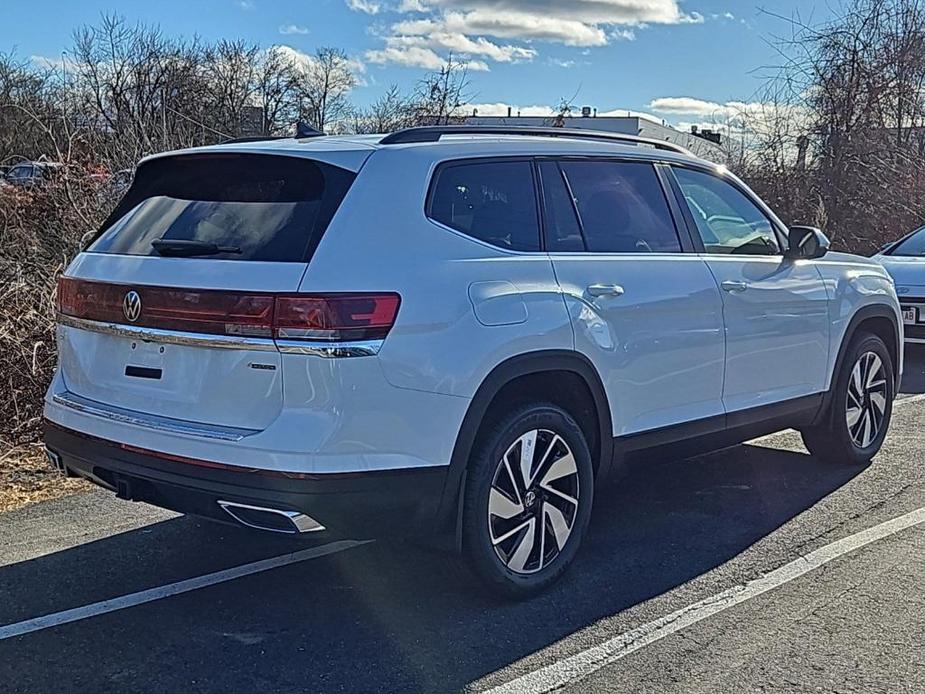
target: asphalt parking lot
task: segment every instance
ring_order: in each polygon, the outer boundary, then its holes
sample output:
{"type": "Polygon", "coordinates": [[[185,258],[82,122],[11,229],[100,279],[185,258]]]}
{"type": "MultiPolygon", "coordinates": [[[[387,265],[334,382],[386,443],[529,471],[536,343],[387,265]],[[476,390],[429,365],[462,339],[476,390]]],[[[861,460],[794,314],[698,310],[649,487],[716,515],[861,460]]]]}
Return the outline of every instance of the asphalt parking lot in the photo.
{"type": "Polygon", "coordinates": [[[884,450],[868,468],[828,467],[808,456],[793,433],[784,433],[691,460],[653,460],[635,469],[596,506],[591,530],[574,569],[550,592],[524,604],[499,603],[475,593],[467,573],[443,554],[403,542],[337,543],[321,538],[296,541],[201,521],[118,500],[99,490],[0,514],[0,691],[267,692],[370,691],[549,690],[620,692],[731,692],[736,691],[923,692],[925,683],[925,396],[925,350],[909,351],[903,391],[884,450]]]}

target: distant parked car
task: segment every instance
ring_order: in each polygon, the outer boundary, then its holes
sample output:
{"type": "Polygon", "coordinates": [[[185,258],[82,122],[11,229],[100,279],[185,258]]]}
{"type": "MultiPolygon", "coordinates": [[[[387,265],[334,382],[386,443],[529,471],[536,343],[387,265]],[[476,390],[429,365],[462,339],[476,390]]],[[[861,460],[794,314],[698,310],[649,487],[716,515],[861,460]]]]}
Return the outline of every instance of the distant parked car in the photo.
{"type": "Polygon", "coordinates": [[[925,226],[884,247],[875,257],[887,270],[894,280],[901,305],[905,327],[905,342],[925,344],[925,226]]]}
{"type": "Polygon", "coordinates": [[[11,167],[3,180],[6,184],[18,187],[26,188],[30,188],[47,181],[58,171],[62,168],[62,164],[55,162],[43,162],[23,161],[11,167]]]}

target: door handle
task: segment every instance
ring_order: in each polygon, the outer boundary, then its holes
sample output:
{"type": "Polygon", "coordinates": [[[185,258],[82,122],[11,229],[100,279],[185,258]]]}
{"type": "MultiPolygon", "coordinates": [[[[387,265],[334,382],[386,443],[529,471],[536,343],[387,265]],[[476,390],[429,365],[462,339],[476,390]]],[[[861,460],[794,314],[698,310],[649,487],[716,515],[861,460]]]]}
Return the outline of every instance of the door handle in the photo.
{"type": "Polygon", "coordinates": [[[590,296],[597,297],[614,296],[612,297],[621,296],[626,292],[622,286],[614,284],[592,284],[587,287],[587,291],[590,296]]]}
{"type": "Polygon", "coordinates": [[[746,291],[748,288],[748,283],[743,281],[738,281],[726,280],[721,282],[721,287],[724,291],[733,293],[746,291]]]}

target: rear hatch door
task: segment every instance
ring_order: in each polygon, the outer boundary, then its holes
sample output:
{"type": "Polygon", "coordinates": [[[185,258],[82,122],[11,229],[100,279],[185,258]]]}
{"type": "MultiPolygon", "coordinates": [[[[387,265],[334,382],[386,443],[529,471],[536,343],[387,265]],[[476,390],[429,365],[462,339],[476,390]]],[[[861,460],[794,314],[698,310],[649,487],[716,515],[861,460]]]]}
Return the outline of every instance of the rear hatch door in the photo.
{"type": "Polygon", "coordinates": [[[250,430],[264,429],[279,413],[283,403],[281,357],[271,336],[275,295],[296,292],[317,244],[356,175],[348,169],[303,158],[242,153],[181,155],[151,160],[139,168],[134,184],[87,251],[78,256],[59,285],[59,362],[68,397],[85,409],[107,411],[130,421],[134,414],[147,415],[152,422],[170,420],[250,430]]]}

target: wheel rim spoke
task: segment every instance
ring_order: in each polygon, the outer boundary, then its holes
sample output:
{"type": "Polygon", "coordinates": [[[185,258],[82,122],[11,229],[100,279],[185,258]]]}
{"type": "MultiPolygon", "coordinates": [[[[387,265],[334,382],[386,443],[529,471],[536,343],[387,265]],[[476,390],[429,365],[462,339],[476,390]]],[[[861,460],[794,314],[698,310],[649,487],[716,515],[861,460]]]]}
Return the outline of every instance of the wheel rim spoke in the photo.
{"type": "Polygon", "coordinates": [[[885,413],[886,407],[886,397],[881,393],[871,393],[870,397],[873,405],[878,409],[881,414],[885,413]]]}
{"type": "Polygon", "coordinates": [[[869,361],[868,373],[866,381],[866,389],[869,391],[874,388],[874,380],[879,374],[882,368],[882,363],[880,359],[877,355],[871,354],[871,358],[869,361]]]}
{"type": "Polygon", "coordinates": [[[522,505],[522,488],[518,483],[512,470],[507,455],[505,455],[502,461],[507,475],[514,490],[517,503],[522,505]]]}
{"type": "Polygon", "coordinates": [[[855,393],[859,395],[863,393],[862,380],[863,356],[856,364],[852,372],[852,383],[855,393]]]}
{"type": "Polygon", "coordinates": [[[531,518],[527,524],[527,530],[518,544],[508,563],[509,569],[519,572],[523,571],[527,561],[534,548],[536,519],[531,518]]]}
{"type": "MultiPolygon", "coordinates": [[[[552,487],[544,487],[544,489],[559,498],[567,502],[573,506],[578,506],[578,501],[577,499],[562,492],[552,487]]],[[[547,498],[548,503],[552,501],[552,498],[547,498]]]]}
{"type": "Polygon", "coordinates": [[[869,410],[864,410],[864,424],[862,429],[863,433],[862,440],[862,448],[866,448],[869,444],[871,439],[873,438],[872,433],[872,427],[871,414],[869,410]]]}
{"type": "Polygon", "coordinates": [[[527,433],[520,438],[520,451],[519,466],[524,489],[528,488],[532,482],[533,472],[533,461],[537,435],[538,431],[534,430],[527,433]]]}
{"type": "Polygon", "coordinates": [[[506,520],[514,517],[524,511],[523,505],[510,499],[506,494],[494,487],[490,490],[489,509],[489,513],[493,515],[506,520]]]}
{"type": "Polygon", "coordinates": [[[571,453],[567,453],[552,463],[549,468],[542,477],[540,484],[545,487],[554,481],[573,474],[577,474],[577,466],[574,457],[571,453]]]}
{"type": "Polygon", "coordinates": [[[849,408],[847,412],[847,421],[849,428],[853,428],[857,423],[861,416],[863,409],[859,407],[849,408]]]}
{"type": "Polygon", "coordinates": [[[521,531],[527,526],[535,522],[534,519],[530,518],[516,525],[498,537],[492,537],[492,543],[496,546],[502,543],[506,540],[512,537],[521,531]]]}
{"type": "Polygon", "coordinates": [[[571,531],[571,527],[566,520],[564,515],[560,510],[550,503],[544,503],[543,511],[544,519],[548,518],[552,527],[553,532],[559,551],[563,549],[571,531]]]}

